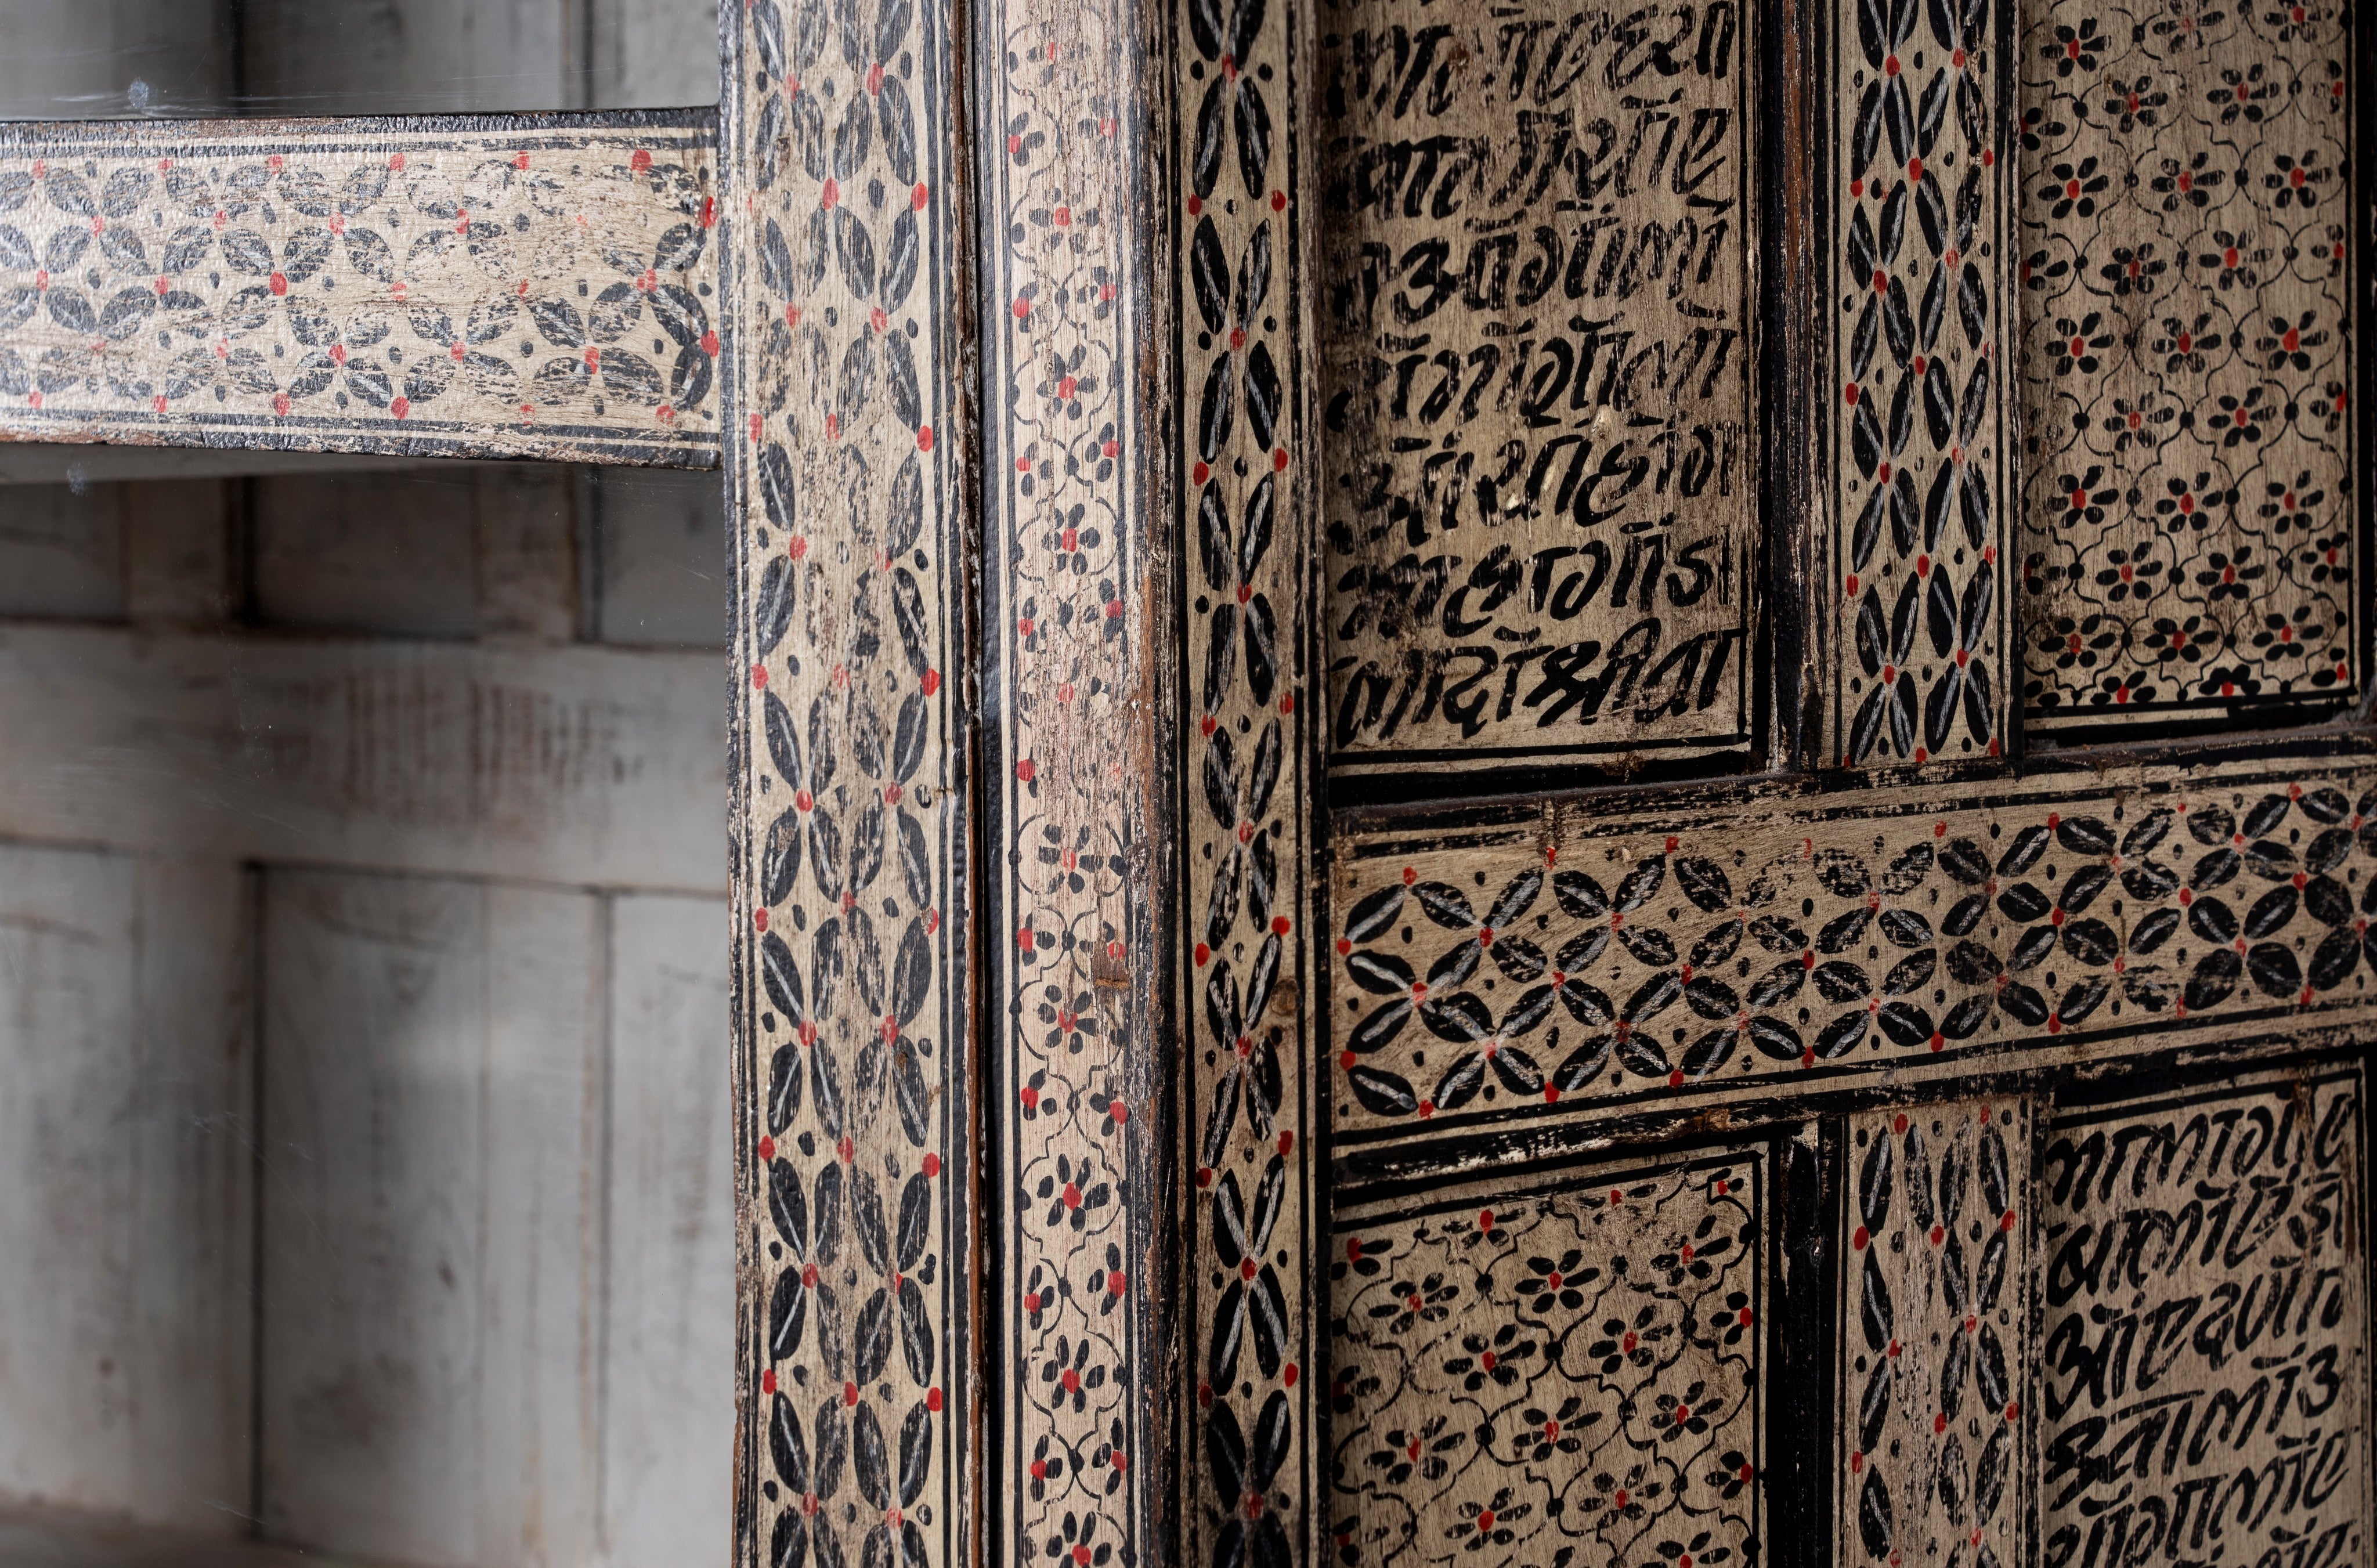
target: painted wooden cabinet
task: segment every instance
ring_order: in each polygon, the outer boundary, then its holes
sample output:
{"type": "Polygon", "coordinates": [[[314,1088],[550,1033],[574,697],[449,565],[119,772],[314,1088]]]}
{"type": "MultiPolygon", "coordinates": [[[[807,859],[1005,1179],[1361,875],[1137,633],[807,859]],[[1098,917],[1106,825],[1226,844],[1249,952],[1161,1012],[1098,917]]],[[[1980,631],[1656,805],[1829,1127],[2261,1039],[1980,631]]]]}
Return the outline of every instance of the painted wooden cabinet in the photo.
{"type": "Polygon", "coordinates": [[[1536,1568],[2050,1568],[2371,1560],[2365,1070],[2377,1016],[2377,757],[2368,732],[2371,243],[2369,33],[2348,6],[1871,0],[1433,6],[1417,0],[1183,0],[1177,6],[755,0],[723,6],[716,112],[0,129],[0,432],[20,437],[718,468],[732,580],[726,760],[737,1326],[733,1550],[752,1566],[1515,1563],[1536,1568]]]}

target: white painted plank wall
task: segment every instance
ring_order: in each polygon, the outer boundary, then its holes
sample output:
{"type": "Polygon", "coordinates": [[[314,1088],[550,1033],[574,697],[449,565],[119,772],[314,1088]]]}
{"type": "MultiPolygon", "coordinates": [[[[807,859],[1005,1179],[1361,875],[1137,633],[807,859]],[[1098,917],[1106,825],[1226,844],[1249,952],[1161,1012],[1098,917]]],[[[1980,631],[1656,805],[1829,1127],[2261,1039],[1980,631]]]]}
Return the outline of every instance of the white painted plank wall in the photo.
{"type": "Polygon", "coordinates": [[[150,860],[101,852],[0,845],[0,1495],[146,1517],[205,1532],[232,1533],[248,1504],[252,1112],[247,892],[236,868],[150,860]]]}
{"type": "Polygon", "coordinates": [[[723,1564],[729,1558],[734,1393],[735,1262],[730,1096],[726,1092],[727,959],[721,902],[670,897],[623,896],[612,901],[610,1084],[606,1169],[608,1215],[601,1562],[610,1564],[723,1564]]]}
{"type": "MultiPolygon", "coordinates": [[[[467,1566],[718,1562],[727,1552],[734,1251],[724,1055],[723,599],[714,477],[439,467],[390,475],[92,486],[110,453],[11,453],[0,474],[77,478],[44,497],[0,488],[0,1251],[39,1269],[0,1269],[0,1506],[31,1496],[229,1538],[259,1502],[270,1535],[333,1552],[467,1566]]],[[[711,0],[417,0],[371,6],[249,3],[248,107],[335,113],[706,102],[717,93],[711,0]]],[[[136,74],[163,108],[229,94],[217,0],[11,0],[0,8],[0,115],[125,113],[136,74]]],[[[113,1537],[0,1521],[0,1543],[59,1562],[132,1561],[113,1537]]],[[[155,471],[227,473],[217,453],[155,471]]]]}

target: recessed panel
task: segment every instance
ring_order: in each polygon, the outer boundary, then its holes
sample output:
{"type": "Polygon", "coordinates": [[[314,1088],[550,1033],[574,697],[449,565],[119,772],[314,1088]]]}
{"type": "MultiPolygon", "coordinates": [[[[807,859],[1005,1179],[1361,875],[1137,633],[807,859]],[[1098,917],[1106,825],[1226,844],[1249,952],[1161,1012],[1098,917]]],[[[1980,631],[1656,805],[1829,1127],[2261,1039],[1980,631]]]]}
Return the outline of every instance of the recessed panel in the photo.
{"type": "Polygon", "coordinates": [[[2063,1113],[2049,1128],[2039,1170],[2039,1526],[2045,1562],[2189,1561],[2342,1564],[2367,1561],[2370,1510],[2363,1081],[2358,1070],[2268,1075],[2183,1094],[2063,1113]]]}
{"type": "Polygon", "coordinates": [[[1744,745],[1758,466],[1747,418],[1753,356],[1751,226],[1744,197],[1755,154],[1750,73],[1760,18],[1732,4],[1520,5],[1450,14],[1412,0],[1356,0],[1321,11],[1323,477],[1332,748],[1340,769],[1419,762],[1466,768],[1590,755],[1694,753],[1744,745]]]}
{"type": "Polygon", "coordinates": [[[2349,10],[2337,5],[2154,6],[2062,0],[2025,9],[2022,140],[2023,365],[2026,443],[2023,550],[2025,724],[2033,734],[2076,736],[2142,712],[2201,730],[2260,712],[2270,724],[2352,702],[2359,690],[2353,308],[2356,195],[2349,10]]]}
{"type": "Polygon", "coordinates": [[[1742,1150],[1571,1171],[1549,1189],[1499,1177],[1340,1210],[1332,1270],[1334,1533],[1344,1561],[1383,1564],[1673,1564],[1679,1550],[1708,1568],[1748,1568],[1761,1560],[1760,1408],[1764,1391],[1762,1151],[1742,1150]]]}
{"type": "Polygon", "coordinates": [[[1851,1118],[1847,1129],[1847,1200],[1842,1215],[1835,1490],[1840,1562],[2023,1563],[2028,1449],[2021,1420],[2029,1371],[2027,1179],[2031,1119],[2026,1103],[2012,1099],[1892,1108],[1851,1118]]]}

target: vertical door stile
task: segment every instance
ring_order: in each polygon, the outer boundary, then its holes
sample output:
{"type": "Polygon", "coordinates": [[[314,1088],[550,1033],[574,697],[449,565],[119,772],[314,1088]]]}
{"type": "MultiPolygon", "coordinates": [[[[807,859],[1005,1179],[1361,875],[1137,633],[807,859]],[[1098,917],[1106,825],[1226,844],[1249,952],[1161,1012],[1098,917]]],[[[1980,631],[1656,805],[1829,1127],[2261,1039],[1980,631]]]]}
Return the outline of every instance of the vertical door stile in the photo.
{"type": "Polygon", "coordinates": [[[2008,362],[2018,344],[2013,214],[2016,173],[2013,0],[1837,0],[1829,19],[1825,209],[1830,217],[1829,288],[1822,304],[1834,374],[1822,401],[1831,410],[1822,489],[1830,516],[1830,592],[1817,597],[1831,648],[1824,766],[1860,770],[1980,762],[2008,756],[2015,660],[2005,520],[2018,502],[2016,378],[2008,362]]]}
{"type": "Polygon", "coordinates": [[[731,760],[739,1326],[736,1537],[740,1562],[962,1564],[977,1558],[974,1096],[973,1090],[973,780],[968,764],[969,572],[962,380],[966,232],[954,89],[959,47],[946,9],[898,0],[835,6],[751,0],[722,6],[729,182],[723,280],[736,328],[729,348],[728,489],[735,672],[731,760]]]}
{"type": "Polygon", "coordinates": [[[1309,437],[1310,227],[1304,117],[1312,8],[1291,0],[1181,0],[1170,19],[1173,102],[1171,162],[1177,497],[1184,583],[1180,596],[1180,999],[1185,1227],[1180,1279],[1180,1442],[1182,1562],[1200,1565],[1318,1560],[1321,1532],[1313,1261],[1320,1253],[1311,1105],[1317,722],[1326,709],[1310,684],[1317,624],[1315,450],[1309,437]]]}
{"type": "Polygon", "coordinates": [[[1835,1537],[1841,1553],[2016,1564],[2027,1562],[2031,1461],[2023,1418],[2031,1364],[2031,1105],[2012,1097],[1897,1105],[1846,1119],[1837,1327],[1835,1537]]]}
{"type": "Polygon", "coordinates": [[[1096,1565],[1167,1562],[1175,1549],[1164,1493],[1168,1305],[1158,1285],[1171,1274],[1174,1198],[1156,1185],[1172,1097],[1174,885],[1175,543],[1158,502],[1172,472],[1165,440],[1168,225],[1159,210],[1163,12],[1063,0],[1001,0],[980,7],[974,27],[983,384],[980,676],[984,837],[985,1124],[993,1167],[983,1188],[991,1274],[986,1560],[1096,1565]]]}

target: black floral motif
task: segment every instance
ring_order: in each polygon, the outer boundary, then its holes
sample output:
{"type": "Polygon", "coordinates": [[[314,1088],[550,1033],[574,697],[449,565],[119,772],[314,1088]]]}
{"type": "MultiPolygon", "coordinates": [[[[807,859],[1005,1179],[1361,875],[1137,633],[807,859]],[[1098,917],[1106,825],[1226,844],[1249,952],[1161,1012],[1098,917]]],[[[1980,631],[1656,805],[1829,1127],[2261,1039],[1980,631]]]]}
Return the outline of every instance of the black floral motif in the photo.
{"type": "MultiPolygon", "coordinates": [[[[2004,497],[2002,309],[1998,297],[2005,170],[1998,168],[1997,51],[1988,45],[1992,8],[1977,0],[1842,6],[1843,34],[1856,44],[1840,52],[1835,171],[1844,219],[1837,222],[1835,350],[1843,385],[1834,409],[1839,463],[1834,547],[1845,658],[1834,699],[1840,766],[1860,767],[1997,754],[2001,748],[2000,543],[1995,513],[2004,497]]],[[[2089,162],[2058,166],[2040,196],[2064,206],[2093,207],[2111,176],[2089,162]]],[[[2093,71],[2102,42],[2093,21],[2069,27],[2054,44],[2062,71],[2093,71]]],[[[2066,322],[2064,373],[2085,374],[2097,353],[2098,324],[2066,322]]]]}
{"type": "MultiPolygon", "coordinates": [[[[2126,798],[2060,796],[1941,814],[1915,800],[1877,808],[1869,829],[1789,817],[1714,841],[1621,821],[1546,846],[1515,844],[1490,861],[1460,850],[1360,855],[1349,863],[1374,869],[1337,893],[1337,1126],[1425,1124],[1525,1111],[1540,1115],[1867,1064],[1921,1062],[1952,1051],[2119,1031],[2179,1029],[2215,1009],[2356,1007],[2377,974],[2377,952],[2332,936],[2339,919],[2358,941],[2377,897],[2353,895],[2349,856],[2377,857],[2377,787],[2348,774],[2266,776],[2216,787],[2176,777],[2126,798]],[[2241,876],[2286,892],[2235,930],[2204,925],[2221,887],[2241,876]],[[2318,899],[2294,901],[2298,872],[2318,899]],[[2190,839],[2216,855],[2180,855],[2190,839]]],[[[2142,618],[2143,662],[2124,653],[2109,616],[2060,617],[2035,628],[2062,679],[2102,684],[2114,703],[2152,703],[2172,689],[2242,689],[2316,649],[2320,628],[2306,614],[2265,603],[2261,551],[2204,557],[2222,616],[2238,598],[2247,664],[2197,615],[2142,618]]],[[[1537,1315],[1556,1319],[1583,1286],[1574,1256],[1536,1250],[1509,1283],[1537,1315]]],[[[2138,588],[2176,569],[2153,557],[2108,565],[2122,588],[2138,588]]]]}
{"type": "Polygon", "coordinates": [[[1520,1194],[1484,1188],[1438,1200],[1421,1213],[1360,1217],[1331,1271],[1337,1559],[1349,1565],[1451,1560],[1483,1565],[1582,1561],[1742,1568],[1760,1560],[1760,1179],[1757,1155],[1729,1152],[1655,1171],[1586,1171],[1555,1192],[1520,1194]]]}
{"type": "Polygon", "coordinates": [[[2348,701],[2358,686],[2351,542],[2357,531],[2344,424],[2327,413],[2353,365],[2347,276],[2329,205],[2347,151],[2345,67],[2352,35],[2342,15],[2323,7],[2213,8],[2064,5],[2045,6],[2027,20],[2023,86],[2024,389],[2028,459],[2023,524],[2024,700],[2028,723],[2043,733],[2083,728],[2123,709],[2233,712],[2259,701],[2329,705],[2348,701]],[[2249,504],[2265,492],[2295,496],[2291,508],[2249,504]]]}
{"type": "Polygon", "coordinates": [[[2023,1562],[2025,1442],[2018,1419],[2028,1356],[2026,1236],[2022,1208],[2029,1141],[2027,1106],[2014,1100],[1873,1113],[1852,1120],[1849,1135],[1850,1202],[1843,1217],[1837,1489],[1840,1540],[1857,1543],[1870,1562],[1954,1558],[1979,1565],[2023,1562]]]}

